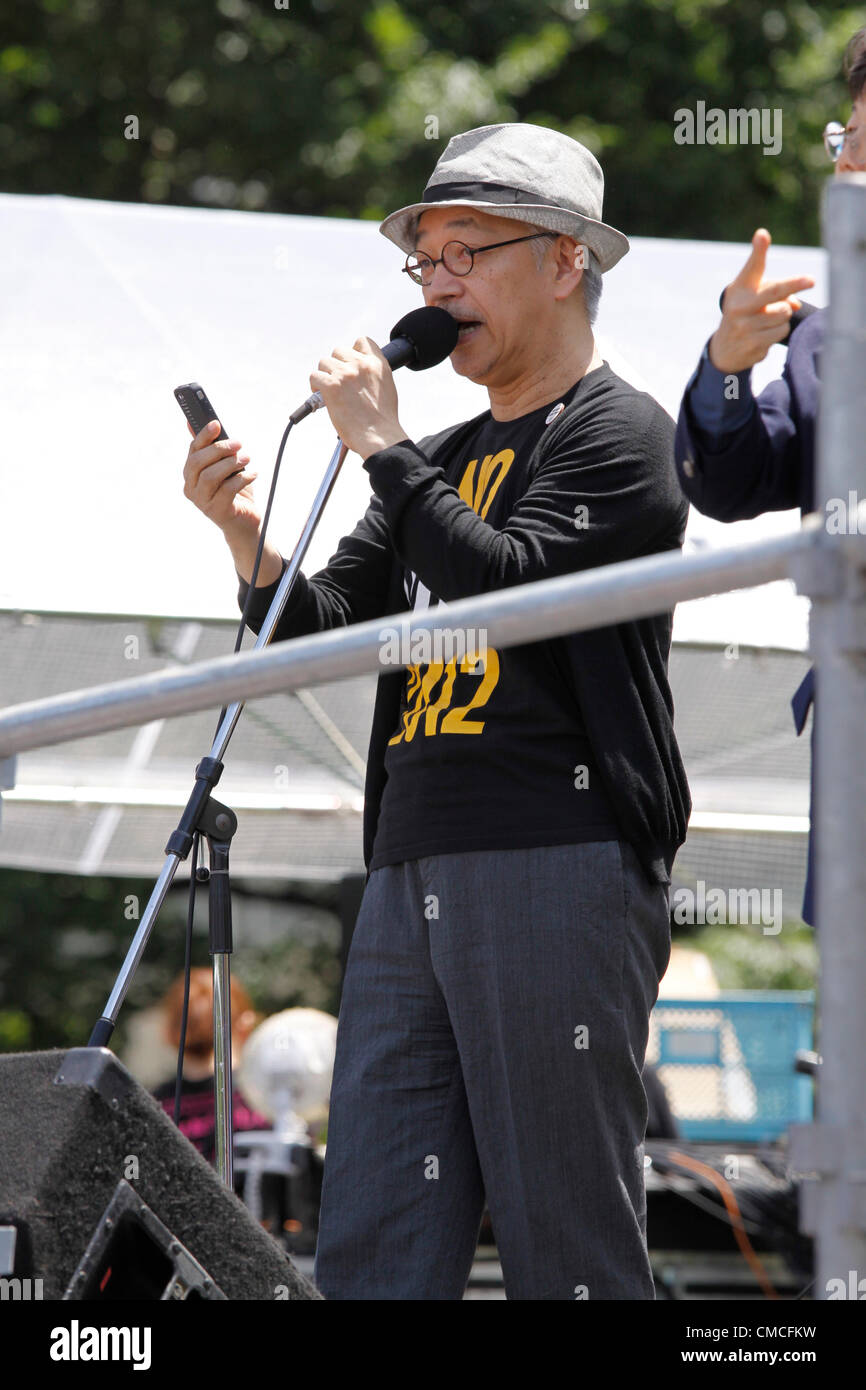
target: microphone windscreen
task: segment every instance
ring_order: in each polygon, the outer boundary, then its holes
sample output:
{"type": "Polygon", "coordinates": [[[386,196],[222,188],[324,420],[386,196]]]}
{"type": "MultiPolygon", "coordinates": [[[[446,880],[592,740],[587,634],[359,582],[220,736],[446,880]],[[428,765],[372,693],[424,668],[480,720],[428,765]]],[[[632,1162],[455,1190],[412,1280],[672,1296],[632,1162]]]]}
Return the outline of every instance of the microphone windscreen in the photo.
{"type": "Polygon", "coordinates": [[[427,369],[443,361],[456,348],[459,331],[457,321],[445,310],[439,307],[427,306],[408,312],[391,330],[391,340],[405,338],[412,342],[415,349],[415,357],[405,364],[415,371],[427,369]]]}

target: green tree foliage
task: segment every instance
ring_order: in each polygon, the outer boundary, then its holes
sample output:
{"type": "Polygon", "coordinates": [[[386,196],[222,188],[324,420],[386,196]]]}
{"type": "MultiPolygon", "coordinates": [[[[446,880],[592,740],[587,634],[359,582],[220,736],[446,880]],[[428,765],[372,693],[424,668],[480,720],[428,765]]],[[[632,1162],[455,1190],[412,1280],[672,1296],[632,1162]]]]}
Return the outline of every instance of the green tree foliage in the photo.
{"type": "Polygon", "coordinates": [[[602,160],[607,182],[606,217],[632,234],[744,240],[763,221],[781,242],[816,243],[820,189],[830,169],[819,138],[828,118],[847,119],[848,103],[839,68],[845,41],[864,21],[863,10],[833,1],[781,0],[771,8],[745,0],[468,0],[456,6],[429,0],[257,0],[194,0],[182,6],[163,0],[35,0],[5,9],[0,52],[0,177],[4,190],[373,219],[418,198],[436,158],[453,133],[483,124],[517,119],[557,127],[587,143],[602,160]],[[702,101],[709,107],[781,109],[784,142],[777,156],[764,155],[760,146],[675,144],[674,113],[702,101]]]}
{"type": "Polygon", "coordinates": [[[818,955],[814,932],[803,924],[786,922],[779,936],[765,936],[759,926],[738,924],[703,926],[688,933],[677,931],[674,936],[675,942],[705,953],[710,958],[721,989],[788,990],[815,990],[817,986],[818,955]]]}
{"type": "MultiPolygon", "coordinates": [[[[0,1052],[84,1045],[104,1007],[139,921],[126,911],[143,911],[154,882],[0,870],[0,1052]]],[[[285,937],[256,944],[245,939],[232,964],[263,1015],[301,1005],[337,1014],[339,997],[339,925],[336,913],[337,887],[321,884],[304,891],[287,888],[281,902],[285,904],[285,937]]],[[[112,1046],[122,1051],[128,1019],[134,1010],[155,1005],[183,967],[188,884],[177,881],[161,910],[121,1014],[112,1046]]],[[[200,891],[193,941],[192,965],[209,966],[207,930],[207,886],[200,891]]],[[[244,893],[236,884],[235,918],[242,918],[244,893]]]]}
{"type": "MultiPolygon", "coordinates": [[[[863,10],[833,1],[781,0],[770,8],[743,0],[621,0],[573,0],[364,0],[186,0],[33,0],[14,6],[6,0],[0,32],[0,185],[5,191],[375,219],[417,198],[450,136],[474,126],[518,119],[558,128],[586,143],[601,158],[606,178],[605,217],[632,235],[744,240],[763,222],[780,242],[817,243],[820,191],[831,169],[819,138],[827,119],[848,119],[848,101],[840,70],[845,41],[866,19],[863,10]],[[675,144],[675,113],[702,101],[709,107],[782,109],[783,141],[779,155],[765,156],[760,146],[675,144]]],[[[0,875],[0,1050],[82,1043],[103,1006],[133,927],[119,912],[117,883],[5,872],[0,875]]],[[[257,1006],[266,1011],[303,1003],[336,1010],[338,969],[334,947],[289,940],[244,958],[257,1006]]],[[[806,945],[792,955],[760,939],[718,932],[704,943],[726,963],[724,984],[797,986],[811,980],[814,961],[806,945]]],[[[183,902],[171,899],[136,977],[136,1001],[154,1003],[182,964],[183,902]]],[[[206,940],[197,937],[196,963],[207,963],[206,940]]],[[[151,884],[129,886],[145,903],[151,884]]]]}

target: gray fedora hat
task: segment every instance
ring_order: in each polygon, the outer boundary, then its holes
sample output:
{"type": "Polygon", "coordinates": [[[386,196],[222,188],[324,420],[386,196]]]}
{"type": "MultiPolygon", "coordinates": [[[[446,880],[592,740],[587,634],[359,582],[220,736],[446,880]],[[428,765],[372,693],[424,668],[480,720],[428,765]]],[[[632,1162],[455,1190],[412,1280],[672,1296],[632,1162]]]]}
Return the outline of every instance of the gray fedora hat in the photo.
{"type": "Polygon", "coordinates": [[[378,230],[407,253],[414,250],[418,216],[436,206],[470,206],[498,216],[523,221],[572,236],[596,255],[602,271],[610,269],[630,249],[627,237],[601,220],[604,184],[602,169],[590,151],[577,141],[555,130],[524,123],[508,123],[477,128],[452,137],[436,165],[420,201],[388,215],[378,230]]]}

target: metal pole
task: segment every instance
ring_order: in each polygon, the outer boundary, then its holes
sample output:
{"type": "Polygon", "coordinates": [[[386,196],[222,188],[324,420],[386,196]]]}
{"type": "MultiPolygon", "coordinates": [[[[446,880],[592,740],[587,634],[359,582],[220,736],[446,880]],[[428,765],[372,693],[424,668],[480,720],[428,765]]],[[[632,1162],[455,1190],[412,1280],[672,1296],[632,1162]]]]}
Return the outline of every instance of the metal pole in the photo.
{"type": "MultiPolygon", "coordinates": [[[[347,447],[339,438],[297,543],[288,562],[265,620],[252,650],[259,650],[269,645],[286,603],[295,579],[348,452],[347,447]]],[[[243,701],[238,700],[227,709],[214,738],[210,755],[221,762],[243,707],[243,701]]]]}
{"type": "MultiPolygon", "coordinates": [[[[407,612],[279,643],[265,651],[240,653],[177,669],[9,707],[0,716],[0,756],[207,708],[241,696],[247,699],[383,670],[383,629],[396,628],[410,635],[443,629],[485,631],[487,644],[502,647],[596,628],[668,611],[679,602],[795,576],[803,583],[812,565],[821,569],[827,557],[817,543],[824,538],[821,517],[808,517],[799,530],[768,540],[736,544],[703,554],[662,553],[468,598],[418,614],[407,612]]],[[[859,544],[866,551],[866,534],[859,544]]]]}
{"type": "MultiPolygon", "coordinates": [[[[92,1032],[89,1046],[107,1045],[112,1035],[118,1015],[150,936],[154,924],[181,861],[181,855],[173,848],[168,850],[161,870],[103,1011],[92,1032]]],[[[289,593],[348,451],[347,446],[338,438],[330,460],[293,553],[288,563],[255,644],[256,651],[269,643],[287,601],[289,593]]],[[[226,711],[214,738],[210,757],[220,763],[243,707],[243,701],[237,701],[226,711]]],[[[221,1109],[228,1112],[229,1132],[231,1125],[231,1096],[221,1109]]],[[[218,1123],[217,1130],[217,1145],[219,1154],[220,1132],[218,1123]]],[[[231,1149],[231,1132],[227,1147],[231,1149]]],[[[230,1153],[227,1167],[231,1169],[230,1153]]]]}
{"type": "Polygon", "coordinates": [[[827,190],[824,207],[824,239],[830,255],[830,302],[828,331],[823,351],[816,497],[842,568],[839,591],[814,598],[811,619],[811,646],[817,669],[815,702],[816,798],[815,806],[817,937],[820,950],[820,1052],[824,1061],[817,1077],[817,1123],[792,1134],[792,1159],[797,1170],[814,1175],[804,1183],[801,1217],[804,1229],[817,1236],[816,1298],[863,1298],[866,1293],[866,801],[866,574],[862,551],[834,539],[842,519],[847,519],[847,535],[859,530],[866,493],[866,175],[836,177],[827,190]]]}
{"type": "Polygon", "coordinates": [[[228,1187],[233,1187],[232,1088],[232,1036],[230,980],[230,959],[227,952],[213,954],[214,1084],[215,1112],[215,1152],[217,1173],[228,1187]]]}

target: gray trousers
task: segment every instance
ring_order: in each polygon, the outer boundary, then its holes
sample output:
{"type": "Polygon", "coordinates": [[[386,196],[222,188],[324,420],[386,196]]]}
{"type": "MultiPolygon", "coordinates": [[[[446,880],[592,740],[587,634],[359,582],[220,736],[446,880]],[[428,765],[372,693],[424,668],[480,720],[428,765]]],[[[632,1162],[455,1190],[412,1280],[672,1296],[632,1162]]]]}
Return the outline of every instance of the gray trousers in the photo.
{"type": "Polygon", "coordinates": [[[670,953],[668,888],[648,883],[630,844],[612,841],[518,850],[469,852],[417,859],[373,871],[366,887],[349,954],[339,1020],[315,1271],[316,1284],[328,1300],[461,1300],[467,1286],[486,1196],[509,1299],[653,1299],[654,1291],[647,1251],[643,1151],[647,1106],[641,1077],[650,1015],[670,953]]]}

